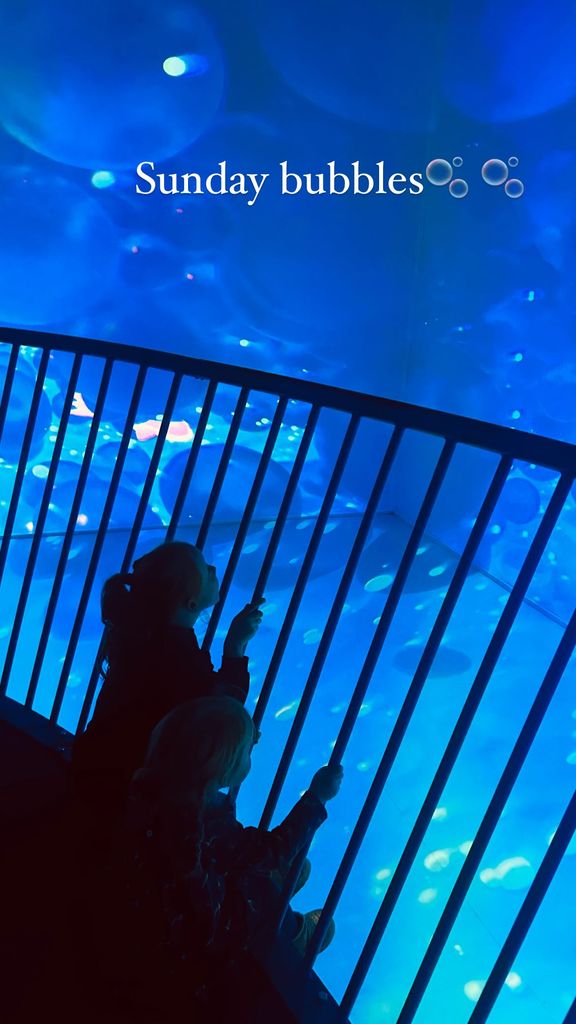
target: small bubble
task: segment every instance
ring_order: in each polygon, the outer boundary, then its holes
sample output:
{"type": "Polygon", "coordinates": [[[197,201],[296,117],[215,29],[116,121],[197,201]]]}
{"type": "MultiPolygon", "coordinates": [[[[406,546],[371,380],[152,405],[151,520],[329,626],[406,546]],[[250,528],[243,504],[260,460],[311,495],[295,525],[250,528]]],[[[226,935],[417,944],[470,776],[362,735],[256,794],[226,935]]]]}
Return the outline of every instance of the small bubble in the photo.
{"type": "Polygon", "coordinates": [[[449,161],[438,158],[429,162],[426,168],[426,176],[431,183],[437,186],[441,186],[446,184],[451,180],[453,171],[449,161]]]}
{"type": "Polygon", "coordinates": [[[468,192],[468,185],[464,179],[457,178],[450,182],[449,191],[452,196],[456,198],[462,198],[466,196],[468,192]]]}
{"type": "Polygon", "coordinates": [[[453,158],[452,162],[453,166],[458,167],[462,166],[463,162],[463,158],[459,156],[457,156],[453,158]]]}
{"type": "Polygon", "coordinates": [[[520,198],[524,192],[524,185],[520,179],[513,178],[507,181],[505,185],[505,192],[508,197],[513,198],[520,198]]]}
{"type": "Polygon", "coordinates": [[[518,165],[519,161],[517,157],[516,156],[512,156],[508,159],[508,163],[510,167],[515,167],[518,165]]]}
{"type": "Polygon", "coordinates": [[[498,186],[502,184],[506,181],[508,174],[508,167],[502,160],[496,159],[490,159],[484,163],[481,173],[484,181],[491,186],[498,186]]]}

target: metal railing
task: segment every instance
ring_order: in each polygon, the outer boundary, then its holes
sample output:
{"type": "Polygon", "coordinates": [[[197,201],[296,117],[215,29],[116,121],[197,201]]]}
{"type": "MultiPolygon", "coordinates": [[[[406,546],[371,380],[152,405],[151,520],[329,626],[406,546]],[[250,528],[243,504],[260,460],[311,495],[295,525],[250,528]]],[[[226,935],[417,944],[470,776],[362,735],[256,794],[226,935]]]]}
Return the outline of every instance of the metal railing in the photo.
{"type": "MultiPolygon", "coordinates": [[[[138,500],[118,570],[126,573],[133,560],[183,390],[191,381],[205,392],[194,407],[197,417],[186,444],[187,455],[169,516],[164,515],[160,533],[169,541],[182,529],[182,517],[214,409],[223,388],[235,389],[236,401],[194,541],[202,549],[208,541],[247,410],[258,406],[259,395],[277,403],[272,417],[262,421],[264,442],[234,533],[222,579],[220,602],[212,612],[203,641],[204,649],[212,644],[283,431],[290,403],[300,403],[307,413],[289,459],[283,459],[289,468],[263,556],[252,583],[253,600],[262,595],[279,556],[283,536],[324,411],[338,412],[343,420],[342,438],[307,533],[302,532],[300,565],[253,713],[258,726],[264,717],[313,568],[348,466],[359,458],[359,431],[366,421],[380,424],[388,431],[369,494],[356,516],[359,522],[345,565],[333,564],[342,573],[262,812],[261,825],[269,826],[318,686],[362,555],[377,516],[406,431],[438,438],[439,454],[380,613],[333,748],[331,763],[342,761],[436,503],[457,450],[466,445],[495,455],[495,469],[460,555],[326,899],[323,913],[304,961],[304,969],[311,972],[327,928],[345,888],[436,657],[505,486],[517,462],[550,468],[559,475],[510,592],[337,1010],[342,1021],[351,1013],[427,830],[536,571],[567,500],[576,470],[576,450],[569,444],[469,419],[319,384],[158,352],[40,333],[0,329],[0,369],[5,375],[0,402],[0,456],[11,481],[0,548],[0,583],[8,565],[24,483],[30,471],[37,420],[54,355],[68,355],[67,378],[60,381],[61,406],[44,431],[43,444],[50,430],[51,457],[43,463],[44,488],[29,530],[30,546],[8,635],[0,682],[0,695],[9,691],[57,476],[86,361],[94,359],[101,369],[93,409],[86,412],[84,444],[69,513],[49,582],[50,592],[28,683],[18,700],[3,697],[3,713],[61,747],[69,734],[59,725],[86,613],[93,591],[148,376],[156,371],[166,375],[167,391],[148,466],[138,483],[138,500]],[[134,367],[133,391],[125,396],[126,411],[104,501],[49,711],[40,716],[33,711],[55,615],[79,525],[82,503],[106,419],[108,389],[118,365],[134,367]],[[20,416],[19,451],[11,431],[9,451],[3,448],[2,431],[9,425],[14,391],[22,374],[29,403],[20,416]]],[[[484,854],[576,645],[576,612],[568,622],[462,866],[399,1015],[398,1024],[413,1020],[484,854]]],[[[572,797],[469,1020],[476,1024],[486,1020],[569,843],[576,827],[576,797],[572,797]]],[[[97,647],[76,722],[79,731],[87,724],[97,691],[101,651],[97,647]]],[[[294,864],[283,894],[281,918],[291,896],[302,858],[294,864]]]]}

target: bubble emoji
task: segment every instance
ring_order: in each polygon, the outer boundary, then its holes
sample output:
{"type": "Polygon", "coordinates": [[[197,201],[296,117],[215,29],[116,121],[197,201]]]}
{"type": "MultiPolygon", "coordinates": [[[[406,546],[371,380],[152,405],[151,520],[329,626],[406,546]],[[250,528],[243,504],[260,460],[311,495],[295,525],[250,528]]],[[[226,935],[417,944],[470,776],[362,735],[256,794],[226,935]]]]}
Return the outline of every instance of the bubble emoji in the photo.
{"type": "Polygon", "coordinates": [[[448,183],[452,177],[452,167],[448,161],[440,158],[438,158],[429,162],[426,168],[426,176],[430,183],[438,186],[442,186],[448,183]]]}
{"type": "Polygon", "coordinates": [[[484,163],[481,173],[484,181],[491,186],[498,186],[504,183],[508,176],[508,168],[504,161],[497,159],[490,159],[484,163]]]}

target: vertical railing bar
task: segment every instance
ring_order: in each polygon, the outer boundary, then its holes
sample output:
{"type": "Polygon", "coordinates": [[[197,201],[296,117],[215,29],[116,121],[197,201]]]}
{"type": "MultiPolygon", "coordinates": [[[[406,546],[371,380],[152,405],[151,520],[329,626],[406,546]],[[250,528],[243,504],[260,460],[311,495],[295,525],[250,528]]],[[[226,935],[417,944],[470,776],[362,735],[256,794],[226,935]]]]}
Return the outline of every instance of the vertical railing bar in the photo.
{"type": "MultiPolygon", "coordinates": [[[[147,471],[134,521],[120,570],[124,574],[130,566],[145,514],[160,460],[164,444],[170,425],[182,378],[182,373],[174,373],[160,428],[147,471]]],[[[99,678],[104,652],[105,633],[103,632],[92,668],[85,696],[85,702],[91,707],[92,702],[99,678]]]]}
{"type": "Polygon", "coordinates": [[[440,455],[397,571],[389,591],[357,684],[351,698],[336,740],[330,760],[333,765],[339,763],[344,753],[354,726],[399,603],[407,579],[431,513],[443,483],[456,447],[454,441],[445,441],[440,455]]]}
{"type": "Polygon", "coordinates": [[[469,1020],[469,1024],[485,1024],[492,1008],[553,879],[576,829],[576,791],[572,796],[538,870],[488,978],[469,1020]]]}
{"type": "MultiPolygon", "coordinates": [[[[281,539],[291,506],[319,419],[321,407],[316,405],[311,407],[304,432],[294,461],[288,482],[271,534],[270,540],[260,570],[253,593],[253,600],[259,598],[264,592],[281,539]]],[[[263,700],[263,710],[266,705],[267,699],[263,686],[258,703],[263,700]]]]}
{"type": "Polygon", "coordinates": [[[349,1015],[404,885],[447,780],[456,760],[523,600],[570,490],[571,478],[563,474],[558,481],[498,623],[424,801],[359,958],[341,1004],[343,1012],[349,1015]]]}
{"type": "Polygon", "coordinates": [[[324,496],[288,606],[268,668],[253,716],[256,726],[260,725],[283,657],[322,537],[356,436],[361,418],[353,414],[349,420],[347,429],[324,496]]]}
{"type": "MultiPolygon", "coordinates": [[[[435,502],[444,480],[456,447],[455,442],[445,440],[443,447],[388,595],[382,613],[330,758],[330,765],[338,764],[342,757],[370,682],[391,623],[393,619],[425,528],[435,502]]],[[[272,788],[278,791],[277,778],[282,766],[285,777],[305,721],[326,656],[320,660],[319,668],[314,664],[288,738],[272,788]],[[310,680],[314,675],[313,684],[306,693],[310,680]]],[[[297,878],[306,853],[303,849],[291,865],[281,895],[278,914],[278,922],[281,926],[297,878]]],[[[330,646],[337,621],[326,639],[325,654],[330,646]]],[[[323,635],[320,645],[325,641],[323,635]]]]}
{"type": "MultiPolygon", "coordinates": [[[[261,816],[260,828],[268,828],[273,814],[320,675],[324,665],[351,584],[367,537],[377,510],[381,495],[398,450],[402,432],[397,427],[390,439],[344,570],[307,680],[261,816]]],[[[330,507],[326,504],[324,520],[318,520],[301,572],[302,578],[301,591],[305,586],[316,552],[315,548],[310,556],[312,541],[316,540],[316,547],[320,544],[330,507]]],[[[354,428],[354,433],[343,446],[341,452],[347,457],[357,429],[357,421],[352,419],[348,428],[349,432],[354,428]]],[[[290,603],[286,619],[290,631],[295,616],[290,603]]],[[[280,659],[275,650],[271,665],[276,670],[280,659]]],[[[344,467],[337,462],[337,467],[342,475],[344,467]]],[[[284,623],[278,643],[283,640],[284,623]]],[[[334,494],[337,487],[331,487],[334,494]]],[[[280,647],[282,656],[285,650],[280,647]]]]}
{"type": "Polygon", "coordinates": [[[42,665],[61,588],[65,573],[68,556],[72,543],[83,493],[98,435],[105,400],[113,367],[113,359],[107,359],[105,363],[93,416],[73,500],[47,608],[25,702],[25,707],[31,709],[36,692],[42,665]]]}
{"type": "Polygon", "coordinates": [[[240,428],[247,401],[250,391],[248,387],[242,387],[234,412],[233,420],[228,432],[217,471],[215,476],[210,495],[207,502],[202,521],[196,541],[196,548],[203,549],[225,478],[229,463],[240,428]]]}
{"type": "MultiPolygon", "coordinates": [[[[269,545],[262,562],[252,597],[254,601],[263,593],[265,585],[268,580],[281,541],[284,528],[300,476],[318,424],[321,406],[313,406],[304,429],[272,533],[269,545]]],[[[278,639],[257,700],[253,716],[254,725],[260,725],[272,691],[296,613],[303,593],[307,570],[304,577],[304,567],[302,563],[278,639]],[[287,626],[288,614],[293,607],[292,622],[287,626]]],[[[320,533],[318,518],[324,524],[328,517],[348,452],[343,455],[340,448],[339,456],[333,469],[329,484],[317,517],[315,529],[320,533]]],[[[348,421],[345,438],[350,431],[354,439],[355,429],[352,416],[348,421]]],[[[230,794],[235,801],[238,796],[240,786],[234,786],[230,794]]],[[[313,536],[308,544],[305,559],[315,541],[313,536]]],[[[313,548],[315,556],[318,545],[313,548]]]]}
{"type": "Polygon", "coordinates": [[[560,681],[576,645],[576,610],[562,637],[502,774],[438,923],[402,1009],[397,1024],[409,1024],[413,1019],[456,919],[515,783],[524,764],[543,719],[555,694],[560,681]]]}
{"type": "MultiPolygon", "coordinates": [[[[69,673],[74,659],[86,609],[91,592],[101,553],[105,540],[109,521],[118,489],[127,451],[146,377],[147,368],[144,364],[138,368],[137,378],[127,414],[127,418],[119,447],[109,488],[95,540],[71,633],[50,716],[50,722],[57,722],[67,685],[69,673]]],[[[80,719],[85,714],[86,700],[83,701],[80,719]]]]}
{"type": "Polygon", "coordinates": [[[426,681],[433,662],[462,591],[480,544],[512,467],[512,458],[502,457],[499,463],[454,573],[397,718],[359,816],[329,892],[306,954],[305,965],[311,971],[329,922],[335,911],[375,811],[426,681]]]}
{"type": "Polygon", "coordinates": [[[44,382],[50,353],[50,349],[45,349],[42,355],[35,384],[30,410],[24,435],[13,488],[2,539],[0,543],[0,581],[2,580],[6,564],[7,556],[18,506],[36,422],[38,410],[43,391],[44,382]]]}
{"type": "Polygon", "coordinates": [[[251,521],[253,514],[282,424],[288,401],[288,398],[280,398],[273,419],[244,510],[220,588],[219,600],[213,610],[202,644],[202,649],[208,650],[215,634],[232,580],[251,521]]]}
{"type": "Polygon", "coordinates": [[[181,373],[175,373],[171,385],[159,432],[150,461],[135,517],[121,567],[121,572],[125,573],[130,566],[154,482],[156,476],[166,437],[168,433],[182,378],[181,373]]]}
{"type": "Polygon", "coordinates": [[[20,349],[20,345],[12,345],[2,393],[2,398],[0,402],[0,442],[2,437],[7,415],[16,368],[20,349]]]}
{"type": "Polygon", "coordinates": [[[210,380],[207,387],[191,447],[174,506],[170,521],[166,532],[165,543],[169,543],[173,540],[180,519],[190,483],[196,464],[217,389],[217,381],[210,380]]]}
{"type": "Polygon", "coordinates": [[[64,405],[54,446],[37,519],[34,525],[34,532],[22,583],[16,611],[13,622],[0,684],[0,694],[6,691],[18,642],[42,537],[56,475],[68,425],[74,396],[82,362],[82,355],[77,353],[74,358],[71,374],[65,398],[64,405]]]}

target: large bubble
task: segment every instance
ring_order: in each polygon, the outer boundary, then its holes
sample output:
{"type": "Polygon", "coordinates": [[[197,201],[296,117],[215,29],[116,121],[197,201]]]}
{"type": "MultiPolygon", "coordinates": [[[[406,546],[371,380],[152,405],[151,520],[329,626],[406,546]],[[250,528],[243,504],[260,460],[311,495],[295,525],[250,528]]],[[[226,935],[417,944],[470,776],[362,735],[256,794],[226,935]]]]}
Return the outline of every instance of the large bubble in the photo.
{"type": "Polygon", "coordinates": [[[439,26],[432,7],[421,6],[416,17],[408,7],[387,5],[373,0],[363,4],[361,16],[352,16],[350,5],[342,0],[318,0],[313,4],[300,0],[287,4],[253,0],[256,24],[269,58],[292,89],[326,110],[361,123],[409,131],[425,130],[429,123],[432,86],[436,69],[433,40],[439,26]]]}
{"type": "Polygon", "coordinates": [[[500,123],[532,117],[554,109],[572,99],[576,91],[576,64],[573,57],[576,40],[576,8],[564,5],[561,17],[555,5],[530,4],[528,15],[526,4],[516,1],[503,5],[494,0],[481,5],[454,4],[445,52],[451,56],[446,62],[445,91],[450,101],[466,114],[483,122],[500,123]]]}
{"type": "Polygon", "coordinates": [[[41,325],[61,321],[94,304],[112,284],[118,256],[116,230],[97,202],[79,187],[59,177],[25,167],[16,167],[0,173],[0,259],[3,267],[0,276],[0,319],[8,324],[41,325]]]}
{"type": "Polygon", "coordinates": [[[4,4],[0,54],[3,72],[0,88],[0,119],[9,133],[34,150],[61,162],[95,170],[135,167],[141,160],[159,161],[185,148],[208,126],[219,106],[223,88],[223,66],[220,48],[207,22],[191,5],[175,0],[160,5],[137,0],[126,7],[111,0],[83,6],[71,0],[32,0],[23,7],[18,0],[4,4]],[[188,73],[170,74],[163,67],[166,59],[188,54],[188,73]]]}
{"type": "MultiPolygon", "coordinates": [[[[236,444],[232,454],[216,510],[215,522],[237,522],[244,510],[255,471],[260,461],[260,455],[252,449],[236,444]]],[[[184,504],[181,519],[181,526],[199,525],[211,491],[213,482],[223,451],[223,444],[208,444],[201,447],[199,455],[184,504]]],[[[277,514],[288,480],[288,470],[277,462],[271,461],[268,467],[256,510],[257,517],[267,519],[277,514]]],[[[170,460],[164,469],[160,478],[160,492],[167,509],[172,512],[178,495],[181,479],[187,463],[189,451],[181,451],[170,460]]],[[[300,502],[297,495],[292,508],[293,515],[298,513],[300,502]]]]}

